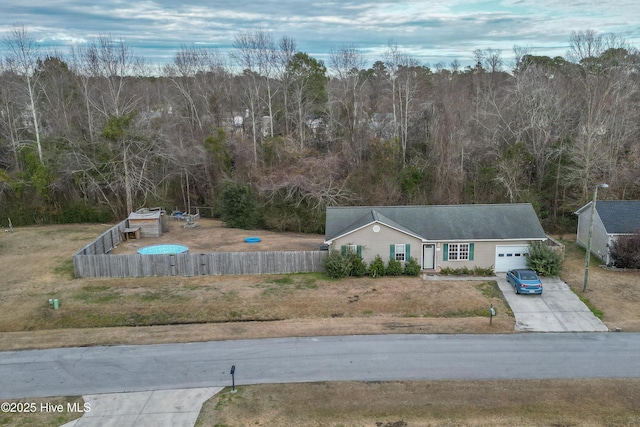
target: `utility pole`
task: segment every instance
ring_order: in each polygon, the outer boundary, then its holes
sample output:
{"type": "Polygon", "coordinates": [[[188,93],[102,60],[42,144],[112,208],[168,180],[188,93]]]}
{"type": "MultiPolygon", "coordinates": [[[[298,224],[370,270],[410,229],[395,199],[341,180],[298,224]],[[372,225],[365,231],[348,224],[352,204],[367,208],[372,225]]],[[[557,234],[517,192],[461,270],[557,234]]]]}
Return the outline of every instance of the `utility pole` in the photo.
{"type": "Polygon", "coordinates": [[[588,283],[588,273],[590,261],[591,253],[591,248],[593,232],[593,226],[596,207],[598,188],[608,188],[608,186],[605,182],[601,184],[595,186],[595,187],[591,210],[589,228],[586,257],[585,262],[584,282],[583,287],[583,293],[587,291],[588,283]]]}

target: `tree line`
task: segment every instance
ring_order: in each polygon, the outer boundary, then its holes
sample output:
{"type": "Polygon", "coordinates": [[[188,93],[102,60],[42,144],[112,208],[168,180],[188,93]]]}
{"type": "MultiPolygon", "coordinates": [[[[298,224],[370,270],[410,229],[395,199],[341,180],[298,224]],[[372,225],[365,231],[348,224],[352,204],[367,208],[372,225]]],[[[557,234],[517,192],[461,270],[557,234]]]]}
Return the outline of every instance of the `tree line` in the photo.
{"type": "Polygon", "coordinates": [[[25,28],[17,27],[4,39],[7,54],[0,62],[0,218],[11,217],[14,225],[55,222],[105,221],[123,218],[141,206],[177,207],[206,206],[224,217],[225,200],[244,201],[249,225],[281,230],[323,232],[325,206],[532,202],[548,229],[572,227],[574,211],[588,201],[595,185],[604,181],[610,185],[603,198],[631,199],[640,197],[639,92],[640,55],[636,49],[614,36],[588,31],[571,33],[566,57],[536,56],[526,47],[515,46],[508,72],[501,51],[494,49],[474,50],[475,67],[462,67],[458,61],[429,67],[390,43],[384,56],[369,67],[359,48],[349,45],[332,49],[326,64],[297,49],[292,38],[276,39],[264,29],[237,33],[230,53],[183,45],[170,63],[160,66],[146,63],[123,41],[102,35],[65,53],[45,52],[25,28]]]}

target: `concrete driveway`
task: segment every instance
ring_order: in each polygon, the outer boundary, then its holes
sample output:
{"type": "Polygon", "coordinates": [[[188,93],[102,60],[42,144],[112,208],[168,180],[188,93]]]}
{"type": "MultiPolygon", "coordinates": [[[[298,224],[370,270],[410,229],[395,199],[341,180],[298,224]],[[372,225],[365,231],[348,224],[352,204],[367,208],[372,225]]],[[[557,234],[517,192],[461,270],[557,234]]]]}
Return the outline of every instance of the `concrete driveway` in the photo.
{"type": "Polygon", "coordinates": [[[193,427],[199,415],[203,403],[217,393],[222,390],[222,387],[169,390],[161,390],[138,392],[89,395],[82,396],[89,410],[80,418],[63,425],[63,427],[193,427]]]}
{"type": "Polygon", "coordinates": [[[540,295],[516,295],[514,289],[507,281],[504,274],[500,273],[497,279],[498,284],[513,312],[516,320],[515,330],[539,332],[607,332],[608,328],[599,320],[573,292],[566,283],[556,277],[542,279],[544,292],[540,295]]]}

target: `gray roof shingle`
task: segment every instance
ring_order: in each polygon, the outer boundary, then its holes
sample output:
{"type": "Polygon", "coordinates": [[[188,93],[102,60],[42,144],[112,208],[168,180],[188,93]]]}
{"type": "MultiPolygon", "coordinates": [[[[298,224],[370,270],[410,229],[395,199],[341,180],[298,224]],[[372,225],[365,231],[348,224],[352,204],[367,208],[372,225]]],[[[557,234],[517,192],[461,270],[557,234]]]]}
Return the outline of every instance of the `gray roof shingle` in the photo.
{"type": "Polygon", "coordinates": [[[640,200],[624,201],[612,201],[604,200],[596,202],[596,210],[605,227],[606,232],[610,234],[615,234],[634,233],[640,231],[640,200]]]}
{"type": "Polygon", "coordinates": [[[325,240],[329,241],[355,230],[377,220],[382,223],[429,240],[460,240],[545,239],[546,235],[531,204],[488,204],[432,206],[381,206],[333,207],[327,208],[325,240]]]}

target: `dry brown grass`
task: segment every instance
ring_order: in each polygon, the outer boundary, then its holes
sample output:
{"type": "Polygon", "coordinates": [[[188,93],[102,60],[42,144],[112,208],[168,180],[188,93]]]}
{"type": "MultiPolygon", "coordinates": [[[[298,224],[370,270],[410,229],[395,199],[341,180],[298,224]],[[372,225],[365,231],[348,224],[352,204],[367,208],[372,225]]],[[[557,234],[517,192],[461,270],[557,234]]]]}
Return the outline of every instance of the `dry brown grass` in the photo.
{"type": "Polygon", "coordinates": [[[198,220],[198,227],[186,229],[184,227],[185,221],[168,221],[169,231],[157,238],[145,238],[138,240],[129,240],[122,243],[113,252],[114,254],[135,253],[140,247],[157,244],[168,243],[186,244],[192,252],[278,251],[300,251],[318,250],[325,240],[323,235],[287,232],[276,232],[264,230],[242,230],[225,227],[221,221],[212,219],[203,218],[198,220]],[[262,241],[256,244],[249,244],[244,241],[245,237],[259,236],[262,241]]]}
{"type": "MultiPolygon", "coordinates": [[[[449,281],[440,283],[423,281],[417,278],[349,279],[334,281],[321,274],[242,276],[172,277],[125,279],[72,279],[71,255],[109,226],[101,225],[23,227],[14,233],[4,233],[0,242],[0,267],[7,278],[5,286],[0,289],[0,332],[3,336],[0,349],[37,348],[100,344],[146,343],[179,341],[344,334],[403,333],[509,332],[513,331],[513,319],[492,282],[449,281]],[[487,317],[489,304],[493,304],[499,312],[490,328],[487,317]],[[48,305],[48,298],[57,298],[62,304],[58,311],[48,305]]],[[[216,242],[221,249],[234,250],[247,246],[255,249],[260,246],[243,243],[247,231],[227,229],[212,221],[198,231],[198,239],[216,242]],[[222,245],[224,239],[235,242],[222,245]]],[[[277,236],[262,231],[249,233],[263,236],[265,242],[280,239],[283,248],[294,250],[317,243],[318,236],[288,234],[277,236]]],[[[171,241],[197,246],[192,240],[167,239],[171,241]]],[[[157,239],[141,239],[143,244],[156,243],[157,239]]],[[[175,232],[191,231],[179,227],[175,232]]]]}
{"type": "MultiPolygon", "coordinates": [[[[466,333],[513,332],[514,321],[491,282],[428,282],[407,278],[328,280],[320,275],[250,276],[219,277],[118,279],[72,279],[71,255],[106,229],[108,225],[76,225],[20,228],[0,235],[0,350],[105,344],[139,344],[268,337],[392,333],[466,333]],[[95,328],[89,327],[120,323],[127,325],[179,322],[186,324],[137,327],[119,326],[95,328]],[[484,315],[490,302],[499,309],[491,327],[484,315]],[[46,300],[58,297],[62,303],[60,310],[52,311],[46,300]]],[[[257,425],[284,426],[344,426],[367,425],[383,427],[434,426],[624,426],[639,425],[640,380],[630,380],[342,383],[242,386],[237,394],[222,393],[205,405],[198,424],[202,426],[234,426],[257,425]]],[[[610,272],[592,265],[589,298],[593,305],[604,312],[604,320],[610,328],[620,327],[626,331],[640,331],[640,273],[610,272]]],[[[165,234],[166,242],[187,243],[194,250],[223,250],[261,249],[242,240],[248,235],[260,235],[274,245],[265,249],[313,249],[318,237],[282,235],[224,229],[213,225],[193,230],[176,229],[181,239],[165,234]],[[191,236],[213,245],[208,249],[187,238],[191,236]]],[[[566,238],[568,256],[562,277],[580,294],[585,253],[566,238]]],[[[27,420],[0,418],[1,425],[57,425],[51,417],[27,420]]],[[[143,240],[123,245],[118,250],[135,250],[135,245],[158,243],[143,240]]]]}
{"type": "Polygon", "coordinates": [[[640,271],[617,271],[603,268],[599,266],[599,261],[595,257],[591,259],[591,266],[589,270],[589,278],[588,291],[583,294],[585,254],[585,250],[577,246],[575,235],[567,235],[561,239],[566,248],[566,258],[561,276],[579,296],[585,297],[599,310],[603,312],[603,321],[611,331],[617,328],[629,332],[640,332],[640,271]]]}
{"type": "MultiPolygon", "coordinates": [[[[102,344],[122,344],[317,335],[393,333],[513,333],[513,319],[499,295],[487,293],[491,287],[468,281],[424,282],[415,278],[351,279],[332,281],[321,275],[176,277],[127,279],[72,279],[71,255],[110,226],[106,225],[62,225],[18,228],[15,233],[0,233],[0,270],[4,276],[0,292],[0,350],[102,344]],[[498,314],[490,328],[486,314],[489,303],[497,307],[498,314]],[[48,303],[48,298],[58,298],[62,305],[60,310],[53,311],[48,303]]],[[[594,306],[604,312],[604,320],[611,329],[619,327],[626,331],[640,331],[640,273],[606,271],[593,264],[589,291],[586,295],[594,306]]],[[[168,242],[184,243],[200,250],[208,242],[221,250],[260,249],[259,245],[244,244],[246,235],[259,235],[272,246],[265,249],[304,249],[319,244],[320,236],[291,233],[285,234],[227,229],[218,222],[204,220],[201,228],[185,230],[176,222],[172,223],[172,230],[163,237],[168,242]]],[[[563,277],[580,295],[585,251],[577,248],[572,237],[564,240],[568,254],[563,277]]],[[[157,239],[143,239],[130,245],[156,243],[157,239]]]]}
{"type": "Polygon", "coordinates": [[[26,404],[30,411],[34,408],[29,404],[35,404],[35,412],[0,412],[0,426],[7,427],[58,427],[82,416],[82,412],[67,411],[69,405],[75,405],[82,409],[84,401],[79,395],[72,397],[56,397],[7,400],[6,402],[18,404],[26,404]],[[54,406],[63,405],[64,410],[60,412],[48,412],[42,409],[42,405],[47,405],[54,406]]]}
{"type": "Polygon", "coordinates": [[[196,425],[203,426],[378,426],[382,427],[459,426],[493,427],[498,426],[640,426],[640,379],[615,379],[611,380],[540,380],[518,381],[430,381],[408,382],[343,382],[246,386],[238,387],[235,394],[226,389],[205,404],[196,425]]]}

